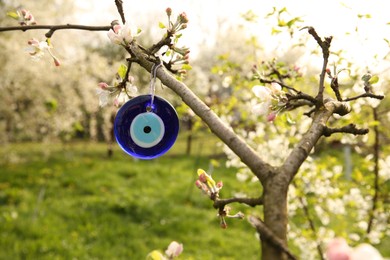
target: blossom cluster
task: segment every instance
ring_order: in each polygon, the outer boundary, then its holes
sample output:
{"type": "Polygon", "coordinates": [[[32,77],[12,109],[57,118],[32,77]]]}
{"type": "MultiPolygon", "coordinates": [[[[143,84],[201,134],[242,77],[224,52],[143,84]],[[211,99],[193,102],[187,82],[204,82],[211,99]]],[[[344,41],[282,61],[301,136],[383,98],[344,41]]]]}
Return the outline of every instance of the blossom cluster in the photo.
{"type": "MultiPolygon", "coordinates": [[[[197,169],[198,178],[195,183],[196,186],[205,194],[211,199],[215,201],[219,196],[219,191],[222,189],[223,185],[222,181],[216,183],[213,178],[202,169],[197,169]]],[[[225,207],[219,209],[218,216],[220,219],[220,224],[221,228],[225,229],[227,228],[227,224],[225,220],[225,217],[243,219],[245,215],[241,212],[239,212],[233,215],[230,214],[231,208],[232,207],[227,206],[223,206],[225,207]]]]}
{"type": "Polygon", "coordinates": [[[132,43],[141,33],[141,30],[136,27],[131,23],[127,22],[123,25],[118,22],[116,22],[113,26],[108,32],[107,35],[112,43],[126,47],[132,43]]]}
{"type": "Polygon", "coordinates": [[[187,70],[191,69],[191,66],[187,64],[189,64],[189,55],[190,51],[188,47],[179,47],[177,44],[181,36],[178,32],[186,28],[189,21],[185,12],[180,13],[177,17],[175,22],[172,22],[171,18],[172,14],[172,9],[167,7],[166,12],[168,19],[168,24],[164,25],[161,21],[159,25],[161,29],[167,29],[167,34],[165,35],[169,38],[170,42],[168,45],[168,50],[164,51],[164,56],[169,59],[167,62],[170,66],[178,67],[178,74],[186,74],[187,70]]]}
{"type": "Polygon", "coordinates": [[[99,97],[99,105],[102,107],[106,106],[108,103],[112,102],[116,107],[120,107],[122,105],[126,102],[138,92],[138,88],[134,84],[134,78],[129,75],[127,79],[117,76],[112,87],[105,82],[101,82],[97,85],[100,87],[96,89],[96,92],[99,97]],[[123,84],[124,82],[125,80],[125,84],[123,84]]]}
{"type": "Polygon", "coordinates": [[[276,83],[273,83],[269,86],[263,86],[257,85],[252,88],[252,90],[256,97],[258,97],[260,102],[253,105],[252,110],[253,113],[260,116],[266,116],[268,122],[274,121],[278,113],[284,109],[287,103],[287,99],[285,93],[282,89],[280,85],[276,83]]]}
{"type": "Polygon", "coordinates": [[[50,41],[50,38],[48,38],[44,41],[40,41],[34,38],[33,38],[28,41],[28,43],[29,47],[25,50],[31,55],[31,57],[35,59],[40,59],[44,54],[46,50],[52,58],[55,65],[56,66],[60,66],[61,64],[58,58],[52,53],[51,49],[53,48],[50,41]]]}
{"type": "Polygon", "coordinates": [[[17,20],[18,20],[19,24],[23,26],[33,25],[37,24],[33,15],[31,12],[25,9],[20,9],[22,10],[18,10],[15,12],[7,12],[7,15],[17,20]]]}
{"type": "Polygon", "coordinates": [[[222,189],[223,185],[222,181],[216,183],[213,178],[202,169],[197,169],[198,178],[195,183],[196,186],[205,194],[211,198],[217,198],[219,195],[219,191],[222,189]]]}

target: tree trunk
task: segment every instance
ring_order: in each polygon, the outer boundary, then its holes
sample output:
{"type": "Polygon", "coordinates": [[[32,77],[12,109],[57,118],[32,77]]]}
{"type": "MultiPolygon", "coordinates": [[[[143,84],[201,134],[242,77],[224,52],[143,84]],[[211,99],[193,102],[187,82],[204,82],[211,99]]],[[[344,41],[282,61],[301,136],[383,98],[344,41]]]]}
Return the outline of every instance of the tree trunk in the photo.
{"type": "MultiPolygon", "coordinates": [[[[273,233],[283,241],[287,247],[287,226],[288,222],[287,207],[287,202],[288,182],[286,178],[282,177],[286,175],[279,173],[269,179],[264,187],[263,198],[264,222],[269,229],[273,231],[273,233]]],[[[261,240],[262,252],[262,260],[284,260],[288,258],[285,253],[271,244],[267,240],[263,239],[261,240]]]]}

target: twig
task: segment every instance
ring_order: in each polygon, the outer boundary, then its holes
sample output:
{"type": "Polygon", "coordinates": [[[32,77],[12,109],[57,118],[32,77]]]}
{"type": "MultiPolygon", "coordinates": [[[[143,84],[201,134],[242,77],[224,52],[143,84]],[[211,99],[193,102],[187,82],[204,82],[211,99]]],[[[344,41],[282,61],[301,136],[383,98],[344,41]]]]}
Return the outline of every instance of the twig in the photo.
{"type": "Polygon", "coordinates": [[[289,111],[299,108],[299,107],[308,106],[310,107],[314,105],[314,104],[306,100],[296,100],[298,101],[288,102],[286,105],[286,110],[290,110],[289,111]]]}
{"type": "Polygon", "coordinates": [[[333,79],[332,77],[331,83],[331,87],[335,94],[338,101],[342,101],[343,100],[340,93],[339,88],[338,79],[336,75],[333,79]]]}
{"type": "Polygon", "coordinates": [[[322,70],[320,75],[319,88],[318,93],[316,98],[319,102],[319,104],[323,104],[323,94],[325,87],[324,81],[325,83],[326,70],[328,62],[329,54],[330,54],[329,50],[332,39],[332,37],[325,37],[324,41],[319,36],[313,27],[305,27],[309,29],[308,30],[309,34],[311,34],[321,48],[322,49],[323,57],[323,63],[322,70]]]}
{"type": "Polygon", "coordinates": [[[113,27],[109,26],[89,26],[83,25],[68,24],[64,25],[34,25],[22,26],[18,26],[0,27],[0,32],[9,31],[19,31],[17,30],[25,31],[32,30],[47,29],[50,31],[45,34],[46,38],[50,38],[56,30],[71,29],[81,30],[96,31],[107,31],[111,29],[113,27]]]}
{"type": "Polygon", "coordinates": [[[248,218],[249,222],[253,225],[261,236],[261,239],[263,239],[271,243],[272,245],[281,250],[289,257],[289,259],[295,260],[297,259],[289,250],[282,240],[275,235],[265,224],[263,221],[258,218],[253,216],[249,216],[248,218]]]}
{"type": "MultiPolygon", "coordinates": [[[[375,175],[374,184],[374,195],[372,201],[372,207],[369,213],[369,219],[367,228],[366,233],[368,234],[370,233],[372,229],[373,223],[375,217],[375,213],[377,206],[379,191],[379,155],[380,151],[379,136],[379,130],[378,125],[375,125],[374,128],[375,139],[374,148],[374,177],[375,175]]],[[[379,120],[376,108],[373,108],[373,112],[374,120],[377,121],[379,120]]]]}
{"type": "Polygon", "coordinates": [[[359,95],[355,97],[349,98],[344,99],[343,101],[348,102],[346,101],[351,101],[366,97],[373,98],[381,100],[385,97],[382,95],[377,95],[370,93],[365,93],[360,95],[359,95]]]}
{"type": "Polygon", "coordinates": [[[168,46],[171,45],[171,38],[172,36],[170,32],[168,30],[167,35],[167,36],[162,39],[157,43],[152,45],[147,51],[148,53],[153,54],[154,54],[162,48],[163,46],[168,45],[168,46]]]}
{"type": "Polygon", "coordinates": [[[327,137],[328,137],[335,133],[346,133],[356,135],[364,135],[368,133],[369,131],[369,129],[364,129],[366,128],[361,129],[357,128],[356,125],[351,123],[351,124],[348,125],[340,128],[334,128],[324,127],[323,131],[323,135],[327,137]]]}
{"type": "Polygon", "coordinates": [[[289,95],[288,98],[289,102],[291,100],[306,100],[313,104],[314,105],[318,103],[317,101],[318,100],[313,97],[305,93],[299,91],[296,95],[289,95]]]}
{"type": "Polygon", "coordinates": [[[214,208],[222,208],[228,204],[237,202],[243,204],[245,204],[249,206],[254,207],[258,205],[262,205],[263,203],[263,199],[262,197],[256,198],[240,198],[235,197],[227,199],[222,199],[216,198],[214,201],[214,208]]]}
{"type": "Polygon", "coordinates": [[[123,1],[121,0],[115,0],[115,3],[119,14],[120,14],[122,21],[123,24],[125,24],[125,22],[126,22],[124,13],[123,8],[123,1]]]}
{"type": "Polygon", "coordinates": [[[291,91],[296,93],[300,93],[301,92],[292,87],[287,85],[281,81],[274,80],[270,80],[264,79],[259,77],[260,84],[261,83],[266,83],[270,84],[272,83],[276,83],[283,87],[284,88],[285,88],[291,91]]]}

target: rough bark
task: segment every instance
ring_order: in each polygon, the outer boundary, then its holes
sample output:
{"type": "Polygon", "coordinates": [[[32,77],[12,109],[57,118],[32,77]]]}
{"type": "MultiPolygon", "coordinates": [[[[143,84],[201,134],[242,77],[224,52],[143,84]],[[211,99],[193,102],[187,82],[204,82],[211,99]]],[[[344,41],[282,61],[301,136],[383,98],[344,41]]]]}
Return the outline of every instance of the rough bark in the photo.
{"type": "MultiPolygon", "coordinates": [[[[263,200],[264,222],[267,227],[279,238],[287,248],[287,226],[288,222],[287,207],[287,200],[288,182],[283,173],[279,172],[270,178],[264,185],[263,200]]],[[[282,251],[274,246],[266,239],[261,239],[262,253],[262,260],[269,260],[278,259],[282,260],[287,259],[287,255],[282,251]]]]}

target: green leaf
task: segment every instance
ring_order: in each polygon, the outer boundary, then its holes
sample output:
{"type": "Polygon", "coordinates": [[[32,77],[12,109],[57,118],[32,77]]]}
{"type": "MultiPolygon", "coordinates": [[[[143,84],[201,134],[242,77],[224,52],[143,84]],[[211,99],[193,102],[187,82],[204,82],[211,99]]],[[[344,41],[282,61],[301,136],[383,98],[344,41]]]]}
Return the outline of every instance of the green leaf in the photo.
{"type": "Polygon", "coordinates": [[[182,69],[187,70],[191,70],[192,68],[192,66],[188,64],[183,64],[182,69]]]}
{"type": "Polygon", "coordinates": [[[371,77],[368,81],[371,85],[377,83],[379,81],[379,77],[376,75],[375,75],[371,77]]]}
{"type": "Polygon", "coordinates": [[[291,125],[295,125],[296,123],[297,122],[293,120],[290,116],[290,114],[286,113],[286,119],[287,123],[291,125]]]}
{"type": "Polygon", "coordinates": [[[277,28],[272,28],[271,34],[273,35],[281,33],[281,30],[275,29],[277,28]]]}
{"type": "Polygon", "coordinates": [[[20,16],[19,15],[18,13],[13,11],[10,11],[6,13],[7,15],[8,16],[14,19],[17,19],[18,20],[20,16]]]}
{"type": "Polygon", "coordinates": [[[159,26],[161,29],[165,29],[167,27],[161,22],[159,22],[159,26]]]}
{"type": "Polygon", "coordinates": [[[123,81],[126,75],[127,70],[127,66],[125,64],[121,64],[120,67],[119,67],[117,72],[119,76],[123,81]]]}

